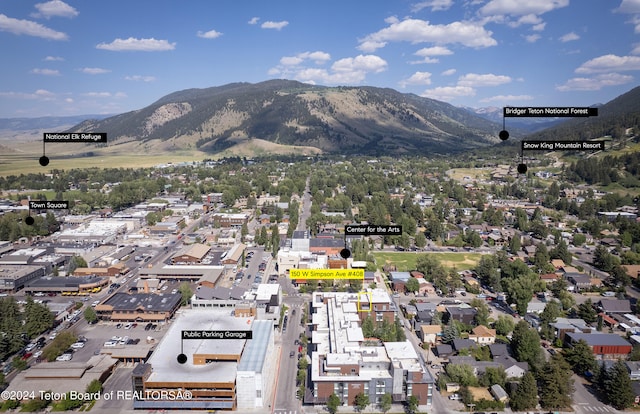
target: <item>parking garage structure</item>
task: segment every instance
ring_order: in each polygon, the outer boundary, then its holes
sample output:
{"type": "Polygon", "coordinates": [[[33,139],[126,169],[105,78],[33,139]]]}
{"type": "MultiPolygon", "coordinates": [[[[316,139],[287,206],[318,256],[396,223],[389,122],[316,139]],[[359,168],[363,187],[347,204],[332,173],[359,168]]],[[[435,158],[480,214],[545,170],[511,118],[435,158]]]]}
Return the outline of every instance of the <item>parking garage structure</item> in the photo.
{"type": "Polygon", "coordinates": [[[265,407],[275,381],[275,359],[273,325],[272,321],[256,320],[250,316],[235,316],[226,309],[185,309],[174,321],[147,363],[136,366],[132,378],[132,384],[135,397],[133,404],[134,409],[172,409],[243,410],[265,407]],[[183,333],[188,331],[217,332],[251,331],[251,339],[223,338],[210,339],[206,338],[184,339],[183,333]],[[171,395],[188,396],[190,398],[176,398],[171,395]],[[185,355],[185,360],[179,361],[178,355],[185,355]]]}

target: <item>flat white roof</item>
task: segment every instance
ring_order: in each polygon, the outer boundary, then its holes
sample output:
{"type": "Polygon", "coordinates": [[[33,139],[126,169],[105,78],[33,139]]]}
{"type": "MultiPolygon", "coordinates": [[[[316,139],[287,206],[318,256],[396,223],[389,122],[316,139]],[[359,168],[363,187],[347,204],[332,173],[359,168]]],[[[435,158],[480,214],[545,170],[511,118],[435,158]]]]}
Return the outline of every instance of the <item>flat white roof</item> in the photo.
{"type": "Polygon", "coordinates": [[[199,331],[246,331],[251,330],[253,318],[233,316],[228,308],[208,308],[206,309],[190,309],[182,310],[170,327],[148,362],[153,368],[152,373],[146,381],[175,383],[186,382],[235,382],[238,363],[230,361],[218,361],[203,365],[193,365],[193,354],[234,354],[241,355],[248,340],[240,339],[182,339],[182,331],[188,330],[199,331]],[[187,362],[183,364],[177,363],[177,356],[182,353],[187,356],[187,362]]]}
{"type": "Polygon", "coordinates": [[[273,295],[278,295],[280,288],[280,284],[259,284],[256,291],[256,300],[270,300],[273,295]]]}

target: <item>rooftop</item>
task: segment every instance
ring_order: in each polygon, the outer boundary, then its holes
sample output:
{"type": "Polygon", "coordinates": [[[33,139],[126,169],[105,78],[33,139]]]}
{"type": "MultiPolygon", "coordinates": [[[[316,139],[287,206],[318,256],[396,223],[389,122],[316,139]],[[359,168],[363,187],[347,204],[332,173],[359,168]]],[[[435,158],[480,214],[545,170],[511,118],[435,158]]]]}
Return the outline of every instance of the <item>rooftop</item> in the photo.
{"type": "Polygon", "coordinates": [[[238,318],[232,315],[228,309],[206,308],[208,309],[193,309],[183,310],[171,325],[148,362],[154,368],[147,382],[181,383],[188,382],[235,382],[238,362],[232,361],[215,361],[207,364],[199,365],[194,364],[194,354],[215,354],[235,355],[239,360],[245,348],[247,340],[243,339],[182,339],[182,332],[187,330],[202,331],[246,331],[252,328],[253,318],[238,318]],[[179,354],[186,354],[187,362],[183,364],[178,363],[177,358],[179,354]]]}
{"type": "Polygon", "coordinates": [[[181,293],[171,294],[141,293],[132,294],[122,293],[118,292],[109,298],[99,306],[112,306],[114,311],[135,311],[141,308],[146,310],[163,311],[169,311],[173,309],[180,303],[182,297],[181,293]]]}

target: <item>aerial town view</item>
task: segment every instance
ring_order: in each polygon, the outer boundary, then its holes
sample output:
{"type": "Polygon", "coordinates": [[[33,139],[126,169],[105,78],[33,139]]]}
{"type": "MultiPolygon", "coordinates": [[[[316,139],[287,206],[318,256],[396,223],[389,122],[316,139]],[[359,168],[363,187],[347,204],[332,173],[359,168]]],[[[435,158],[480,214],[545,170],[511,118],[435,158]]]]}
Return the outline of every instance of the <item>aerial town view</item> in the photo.
{"type": "Polygon", "coordinates": [[[620,414],[640,410],[640,85],[640,2],[636,0],[437,0],[303,3],[298,1],[152,1],[6,0],[0,3],[0,51],[4,52],[0,96],[0,412],[71,412],[144,414],[233,412],[257,414],[386,413],[481,414],[620,414]]]}

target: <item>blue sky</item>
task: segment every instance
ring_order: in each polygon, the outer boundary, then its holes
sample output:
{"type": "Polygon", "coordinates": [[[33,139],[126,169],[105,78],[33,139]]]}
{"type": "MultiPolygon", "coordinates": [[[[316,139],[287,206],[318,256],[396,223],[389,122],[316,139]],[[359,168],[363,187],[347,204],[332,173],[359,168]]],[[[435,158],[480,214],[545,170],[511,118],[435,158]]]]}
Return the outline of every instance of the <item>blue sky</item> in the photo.
{"type": "Polygon", "coordinates": [[[2,55],[0,94],[0,118],[128,112],[148,105],[166,94],[182,89],[218,86],[233,82],[258,82],[279,77],[324,85],[365,85],[385,87],[445,101],[457,106],[585,106],[608,101],[640,84],[640,0],[339,0],[182,0],[64,0],[41,1],[3,0],[0,4],[0,51],[2,55]]]}

